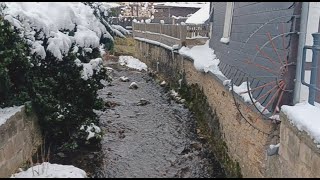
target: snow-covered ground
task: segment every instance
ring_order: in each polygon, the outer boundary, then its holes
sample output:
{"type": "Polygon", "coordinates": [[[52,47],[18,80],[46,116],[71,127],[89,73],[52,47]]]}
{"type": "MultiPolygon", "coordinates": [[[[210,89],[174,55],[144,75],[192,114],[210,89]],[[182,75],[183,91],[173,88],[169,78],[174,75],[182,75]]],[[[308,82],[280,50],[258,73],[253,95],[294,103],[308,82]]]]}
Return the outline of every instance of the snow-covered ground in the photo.
{"type": "Polygon", "coordinates": [[[293,106],[283,105],[281,108],[282,112],[288,117],[289,121],[301,131],[303,131],[307,132],[309,136],[313,139],[315,143],[320,143],[320,107],[310,105],[310,104],[306,102],[302,102],[297,104],[293,106]]]}
{"type": "Polygon", "coordinates": [[[207,3],[203,5],[203,7],[193,14],[187,19],[185,23],[188,24],[203,24],[207,19],[208,21],[210,8],[210,3],[207,3]]]}
{"type": "Polygon", "coordinates": [[[147,65],[139,60],[140,59],[137,59],[131,56],[119,56],[119,61],[120,65],[125,65],[130,68],[139,70],[139,71],[143,70],[147,71],[147,65]]]}
{"type": "Polygon", "coordinates": [[[216,75],[219,75],[225,77],[223,73],[220,70],[218,66],[220,62],[220,60],[216,58],[216,55],[214,54],[214,50],[212,50],[209,46],[209,39],[204,45],[194,46],[191,48],[186,47],[182,47],[179,51],[180,54],[183,55],[190,57],[194,60],[194,65],[195,67],[198,71],[207,72],[209,71],[216,75]]]}
{"type": "Polygon", "coordinates": [[[52,164],[48,162],[44,162],[44,163],[29,168],[28,170],[17,173],[12,175],[11,178],[87,178],[87,175],[85,171],[76,167],[69,165],[52,164]]]}
{"type": "Polygon", "coordinates": [[[22,106],[14,106],[12,107],[0,108],[0,126],[5,123],[8,119],[16,113],[20,111],[22,111],[20,110],[24,107],[22,106]]]}

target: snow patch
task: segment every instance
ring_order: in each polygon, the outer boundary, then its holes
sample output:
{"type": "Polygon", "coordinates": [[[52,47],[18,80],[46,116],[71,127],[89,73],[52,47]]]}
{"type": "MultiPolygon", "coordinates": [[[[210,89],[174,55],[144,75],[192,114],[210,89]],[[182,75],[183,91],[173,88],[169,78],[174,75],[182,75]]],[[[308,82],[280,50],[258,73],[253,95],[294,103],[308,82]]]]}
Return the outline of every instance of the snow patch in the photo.
{"type": "Polygon", "coordinates": [[[305,131],[314,141],[316,143],[320,143],[320,123],[319,119],[320,115],[320,108],[315,106],[310,105],[308,102],[302,102],[292,106],[284,105],[281,107],[281,111],[288,117],[289,121],[301,131],[305,131]]]}
{"type": "Polygon", "coordinates": [[[130,32],[121,26],[119,25],[111,25],[111,26],[119,31],[123,34],[125,35],[130,34],[130,32]]]}
{"type": "Polygon", "coordinates": [[[209,41],[206,41],[206,43],[204,45],[194,46],[191,48],[185,47],[181,47],[179,51],[180,54],[183,55],[187,56],[193,59],[194,61],[194,67],[199,71],[208,73],[209,71],[216,75],[221,75],[219,76],[225,77],[223,73],[220,70],[218,66],[220,62],[220,60],[216,58],[216,55],[214,54],[214,50],[212,50],[209,46],[209,41]]]}
{"type": "Polygon", "coordinates": [[[17,173],[12,175],[11,178],[87,178],[87,175],[85,171],[76,167],[69,165],[52,164],[48,162],[44,162],[44,163],[29,168],[28,170],[17,173]]]}
{"type": "Polygon", "coordinates": [[[85,127],[83,124],[80,128],[80,130],[84,130],[89,133],[86,139],[88,140],[92,138],[92,137],[99,136],[100,136],[101,129],[93,123],[90,123],[90,125],[85,127]]]}
{"type": "Polygon", "coordinates": [[[21,111],[24,106],[23,105],[21,106],[17,106],[2,108],[0,108],[0,127],[3,123],[4,125],[7,120],[18,112],[21,111]]]}
{"type": "Polygon", "coordinates": [[[119,56],[119,61],[120,65],[125,65],[130,68],[139,70],[139,71],[143,70],[147,71],[147,65],[139,60],[140,59],[137,59],[131,56],[119,56]]]}
{"type": "Polygon", "coordinates": [[[220,43],[221,42],[226,44],[229,43],[230,39],[229,37],[225,38],[227,37],[223,37],[220,39],[220,43]]]}
{"type": "MultiPolygon", "coordinates": [[[[94,73],[94,71],[99,72],[103,67],[102,63],[102,59],[100,58],[95,58],[97,59],[93,59],[88,63],[82,63],[83,67],[83,70],[81,72],[81,78],[85,80],[87,80],[92,77],[92,76],[94,73]]],[[[80,60],[75,60],[76,62],[74,63],[79,64],[80,60]]]]}

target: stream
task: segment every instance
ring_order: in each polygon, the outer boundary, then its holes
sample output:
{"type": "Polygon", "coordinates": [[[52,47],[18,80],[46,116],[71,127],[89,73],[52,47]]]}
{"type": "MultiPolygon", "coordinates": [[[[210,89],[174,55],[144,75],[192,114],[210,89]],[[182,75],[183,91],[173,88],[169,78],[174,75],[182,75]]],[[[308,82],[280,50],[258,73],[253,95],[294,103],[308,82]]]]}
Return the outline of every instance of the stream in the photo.
{"type": "Polygon", "coordinates": [[[104,178],[132,178],[136,177],[149,178],[165,177],[190,178],[206,178],[225,177],[224,171],[214,157],[205,141],[197,136],[196,121],[192,113],[185,106],[174,101],[164,87],[162,87],[151,77],[145,72],[140,72],[136,70],[131,70],[124,66],[120,66],[117,62],[109,61],[106,65],[113,68],[111,75],[113,79],[112,84],[105,83],[106,87],[98,92],[100,97],[103,99],[107,106],[106,110],[97,112],[100,117],[100,125],[104,133],[102,144],[102,162],[100,167],[96,167],[93,177],[104,178]],[[138,89],[130,89],[129,86],[132,82],[136,82],[138,89]],[[124,82],[120,80],[121,75],[129,78],[129,82],[124,82]]]}

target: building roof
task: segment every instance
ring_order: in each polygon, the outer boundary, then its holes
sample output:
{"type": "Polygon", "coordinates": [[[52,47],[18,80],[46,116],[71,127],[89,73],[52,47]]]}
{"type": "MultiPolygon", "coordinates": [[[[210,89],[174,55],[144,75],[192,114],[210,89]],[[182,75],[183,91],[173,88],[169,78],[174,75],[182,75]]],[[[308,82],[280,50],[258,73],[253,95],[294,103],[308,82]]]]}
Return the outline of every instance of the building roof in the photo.
{"type": "Polygon", "coordinates": [[[159,3],[154,3],[155,8],[158,7],[183,7],[196,8],[200,8],[205,4],[211,4],[208,2],[157,2],[159,3]]]}
{"type": "Polygon", "coordinates": [[[201,24],[205,23],[205,21],[209,19],[210,9],[210,4],[208,3],[209,4],[204,4],[201,9],[200,9],[189,17],[186,21],[187,24],[201,24]]]}

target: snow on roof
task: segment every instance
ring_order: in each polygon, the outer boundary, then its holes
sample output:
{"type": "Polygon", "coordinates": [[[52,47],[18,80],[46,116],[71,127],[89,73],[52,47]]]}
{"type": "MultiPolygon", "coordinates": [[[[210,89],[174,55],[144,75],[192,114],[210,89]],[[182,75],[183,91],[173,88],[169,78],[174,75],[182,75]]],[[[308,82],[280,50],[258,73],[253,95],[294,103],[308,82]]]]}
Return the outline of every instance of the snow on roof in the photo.
{"type": "Polygon", "coordinates": [[[201,9],[200,9],[189,17],[186,21],[185,23],[190,24],[202,24],[208,19],[209,19],[210,8],[210,4],[208,3],[206,4],[204,4],[201,9]]]}
{"type": "Polygon", "coordinates": [[[211,4],[208,2],[164,2],[160,3],[154,3],[155,6],[165,6],[180,7],[189,7],[200,8],[205,4],[211,4]]]}
{"type": "Polygon", "coordinates": [[[302,102],[297,104],[293,106],[284,105],[281,107],[281,111],[288,117],[289,121],[301,131],[305,131],[314,141],[316,143],[320,143],[320,106],[313,106],[306,102],[302,102]]]}
{"type": "Polygon", "coordinates": [[[7,107],[2,109],[0,107],[0,126],[6,122],[10,117],[14,115],[18,112],[21,111],[21,110],[23,106],[15,106],[11,107],[7,107]]]}
{"type": "Polygon", "coordinates": [[[87,178],[86,172],[83,170],[78,168],[71,165],[52,164],[48,162],[44,162],[44,163],[29,168],[28,170],[17,173],[12,175],[11,178],[87,178]],[[37,172],[34,171],[37,170],[37,172]]]}

